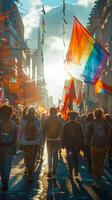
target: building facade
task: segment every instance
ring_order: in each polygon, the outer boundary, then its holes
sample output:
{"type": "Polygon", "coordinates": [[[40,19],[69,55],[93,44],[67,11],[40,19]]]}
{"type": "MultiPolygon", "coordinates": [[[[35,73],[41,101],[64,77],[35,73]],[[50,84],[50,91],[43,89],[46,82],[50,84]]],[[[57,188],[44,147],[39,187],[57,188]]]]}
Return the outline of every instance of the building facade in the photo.
{"type": "MultiPolygon", "coordinates": [[[[22,67],[26,65],[26,56],[25,49],[26,45],[24,39],[24,26],[18,9],[17,2],[16,0],[1,0],[0,3],[0,15],[2,19],[0,21],[0,52],[1,50],[0,59],[0,73],[2,73],[2,76],[10,75],[10,82],[12,82],[16,81],[16,77],[17,73],[18,70],[22,70],[24,68],[22,67]]],[[[11,98],[12,95],[14,98],[14,94],[11,94],[10,90],[8,89],[7,93],[6,93],[10,103],[13,101],[11,98]]]]}
{"type": "MultiPolygon", "coordinates": [[[[96,2],[95,0],[94,6],[89,16],[88,22],[87,29],[94,37],[110,54],[109,60],[107,63],[106,71],[102,74],[101,79],[103,81],[109,85],[112,86],[112,0],[97,0],[96,2]]],[[[105,111],[112,112],[112,98],[110,95],[106,94],[95,94],[94,87],[94,86],[86,84],[84,88],[86,89],[84,89],[85,109],[86,111],[91,110],[92,110],[97,107],[101,107],[105,109],[105,111]]]]}

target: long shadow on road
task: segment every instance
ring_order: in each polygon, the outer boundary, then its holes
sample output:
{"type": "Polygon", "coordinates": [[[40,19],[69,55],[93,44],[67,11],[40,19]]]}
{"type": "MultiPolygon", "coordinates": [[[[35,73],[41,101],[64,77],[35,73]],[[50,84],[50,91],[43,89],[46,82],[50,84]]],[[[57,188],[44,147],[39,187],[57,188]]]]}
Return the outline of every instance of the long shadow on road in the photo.
{"type": "Polygon", "coordinates": [[[55,181],[51,179],[48,179],[48,185],[47,200],[69,200],[67,199],[76,200],[112,200],[112,194],[111,189],[112,185],[107,181],[102,179],[101,188],[100,190],[96,190],[91,187],[92,177],[90,173],[89,173],[87,169],[87,165],[83,158],[80,158],[79,177],[79,179],[74,179],[76,178],[71,179],[69,178],[68,167],[66,163],[62,160],[64,159],[60,159],[58,163],[57,178],[57,180],[55,181]]]}
{"type": "MultiPolygon", "coordinates": [[[[23,176],[21,170],[21,168],[24,168],[21,165],[23,165],[23,162],[22,162],[20,166],[20,168],[18,172],[14,172],[14,174],[11,178],[9,184],[9,189],[7,193],[0,193],[0,200],[33,200],[36,196],[38,200],[40,198],[38,198],[41,193],[42,192],[42,188],[41,184],[40,177],[39,177],[42,166],[41,162],[40,164],[39,162],[38,165],[34,175],[34,180],[32,184],[27,181],[27,177],[23,176]]],[[[18,162],[21,162],[22,160],[21,154],[20,156],[19,154],[18,162]]],[[[13,163],[13,167],[15,165],[18,165],[18,163],[13,163]]],[[[15,168],[14,171],[16,170],[15,168]]]]}

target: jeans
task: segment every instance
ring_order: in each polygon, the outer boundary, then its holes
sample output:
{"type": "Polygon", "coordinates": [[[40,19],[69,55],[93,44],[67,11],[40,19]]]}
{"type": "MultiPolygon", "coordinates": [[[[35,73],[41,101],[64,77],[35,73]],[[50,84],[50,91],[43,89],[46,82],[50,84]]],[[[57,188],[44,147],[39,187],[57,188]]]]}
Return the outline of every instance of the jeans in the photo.
{"type": "Polygon", "coordinates": [[[86,151],[84,152],[87,159],[88,167],[88,168],[91,173],[92,168],[92,164],[91,155],[91,149],[89,145],[86,145],[84,150],[86,151]]]}
{"type": "Polygon", "coordinates": [[[1,178],[2,182],[7,181],[8,183],[9,179],[11,168],[13,156],[14,155],[9,152],[4,152],[6,151],[2,152],[4,151],[0,152],[0,170],[1,178]]]}
{"type": "Polygon", "coordinates": [[[78,147],[75,147],[71,149],[67,149],[67,158],[69,170],[70,176],[72,176],[73,169],[75,168],[75,175],[79,174],[78,173],[78,162],[80,150],[78,147]]]}
{"type": "Polygon", "coordinates": [[[50,172],[53,168],[53,172],[55,175],[56,171],[58,162],[58,152],[60,148],[60,141],[55,141],[47,140],[47,145],[48,159],[48,168],[50,172]]]}
{"type": "Polygon", "coordinates": [[[99,147],[92,145],[91,148],[92,165],[92,174],[94,179],[98,179],[101,178],[102,174],[103,174],[104,162],[104,161],[106,157],[107,151],[107,147],[99,147]]]}
{"type": "Polygon", "coordinates": [[[24,145],[23,147],[23,151],[25,166],[26,167],[29,177],[31,174],[32,176],[35,169],[36,160],[38,149],[38,145],[24,145]]]}

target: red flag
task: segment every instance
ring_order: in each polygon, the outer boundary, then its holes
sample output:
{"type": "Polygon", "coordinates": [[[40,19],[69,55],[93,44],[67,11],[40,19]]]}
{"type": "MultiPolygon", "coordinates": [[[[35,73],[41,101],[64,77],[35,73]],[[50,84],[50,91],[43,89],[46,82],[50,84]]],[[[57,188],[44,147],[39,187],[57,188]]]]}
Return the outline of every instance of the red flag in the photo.
{"type": "Polygon", "coordinates": [[[62,116],[63,114],[64,119],[66,119],[67,115],[70,110],[72,110],[72,106],[73,102],[77,101],[76,100],[76,97],[74,83],[74,79],[69,79],[71,80],[66,80],[65,83],[63,95],[62,101],[63,103],[61,110],[62,116]]]}
{"type": "Polygon", "coordinates": [[[79,90],[78,99],[76,101],[76,106],[80,105],[82,101],[83,97],[81,90],[82,89],[79,90]]]}

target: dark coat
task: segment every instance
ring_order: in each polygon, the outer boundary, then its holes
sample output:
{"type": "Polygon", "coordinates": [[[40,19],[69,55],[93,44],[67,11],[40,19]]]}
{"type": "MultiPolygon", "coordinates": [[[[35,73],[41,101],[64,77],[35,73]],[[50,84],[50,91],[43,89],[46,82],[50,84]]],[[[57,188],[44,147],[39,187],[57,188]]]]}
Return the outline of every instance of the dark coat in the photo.
{"type": "Polygon", "coordinates": [[[71,148],[77,147],[81,148],[83,146],[84,142],[83,133],[82,128],[80,124],[74,120],[70,120],[64,125],[63,134],[63,146],[68,149],[73,149],[71,148]]]}

